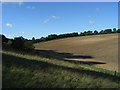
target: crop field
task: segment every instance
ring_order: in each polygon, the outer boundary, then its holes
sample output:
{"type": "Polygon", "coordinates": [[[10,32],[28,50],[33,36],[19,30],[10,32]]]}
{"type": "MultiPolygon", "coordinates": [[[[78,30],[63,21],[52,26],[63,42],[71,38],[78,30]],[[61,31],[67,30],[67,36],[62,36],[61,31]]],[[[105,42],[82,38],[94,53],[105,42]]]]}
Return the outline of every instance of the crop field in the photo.
{"type": "Polygon", "coordinates": [[[73,62],[77,63],[90,65],[92,66],[99,67],[105,69],[114,71],[118,71],[118,34],[106,34],[102,35],[99,35],[78,37],[74,37],[62,39],[47,41],[48,42],[43,42],[35,44],[34,45],[36,50],[43,54],[46,53],[49,55],[47,56],[52,56],[57,58],[64,59],[69,62],[73,62]]]}

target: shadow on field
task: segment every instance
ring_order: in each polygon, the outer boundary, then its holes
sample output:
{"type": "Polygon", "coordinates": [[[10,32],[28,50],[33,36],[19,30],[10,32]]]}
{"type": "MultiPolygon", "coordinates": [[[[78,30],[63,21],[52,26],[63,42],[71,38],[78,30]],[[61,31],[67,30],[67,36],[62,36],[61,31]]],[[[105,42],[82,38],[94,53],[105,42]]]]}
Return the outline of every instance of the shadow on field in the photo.
{"type": "Polygon", "coordinates": [[[61,59],[65,61],[67,61],[71,63],[82,64],[92,65],[99,64],[107,64],[105,62],[101,62],[89,61],[79,61],[81,60],[77,61],[79,60],[73,60],[76,59],[91,59],[94,57],[90,56],[86,56],[74,55],[70,53],[59,53],[53,50],[36,50],[37,54],[38,52],[39,54],[44,56],[48,58],[54,58],[58,60],[61,59]],[[72,60],[69,60],[70,59],[72,60]]]}
{"type": "Polygon", "coordinates": [[[63,58],[67,58],[74,59],[72,58],[81,59],[87,59],[94,58],[90,56],[86,56],[74,55],[71,53],[61,53],[57,52],[54,50],[35,50],[37,54],[38,54],[50,57],[54,58],[59,57],[63,58]]]}
{"type": "MultiPolygon", "coordinates": [[[[28,70],[32,73],[37,70],[40,72],[44,72],[44,73],[46,72],[51,74],[52,71],[54,74],[54,70],[58,70],[56,71],[62,70],[69,71],[74,73],[78,73],[82,75],[83,75],[85,74],[95,78],[102,78],[106,79],[106,78],[110,80],[118,82],[119,79],[120,81],[120,77],[112,75],[106,73],[100,72],[89,70],[84,70],[83,68],[79,68],[79,69],[69,67],[61,66],[46,62],[39,61],[31,59],[29,59],[18,57],[12,55],[2,54],[2,64],[7,67],[10,68],[10,67],[14,67],[23,69],[27,69],[28,70]],[[49,71],[49,69],[54,69],[51,71],[49,71]]],[[[3,87],[5,83],[6,84],[10,85],[9,84],[9,80],[8,82],[4,82],[4,78],[3,79],[3,87]]],[[[12,81],[13,81],[12,77],[11,80],[12,81]]],[[[4,72],[3,75],[4,76],[4,72]]]]}
{"type": "Polygon", "coordinates": [[[107,64],[103,62],[101,62],[89,61],[82,61],[70,60],[65,60],[63,61],[67,61],[71,63],[84,64],[90,65],[101,64],[107,64]]]}

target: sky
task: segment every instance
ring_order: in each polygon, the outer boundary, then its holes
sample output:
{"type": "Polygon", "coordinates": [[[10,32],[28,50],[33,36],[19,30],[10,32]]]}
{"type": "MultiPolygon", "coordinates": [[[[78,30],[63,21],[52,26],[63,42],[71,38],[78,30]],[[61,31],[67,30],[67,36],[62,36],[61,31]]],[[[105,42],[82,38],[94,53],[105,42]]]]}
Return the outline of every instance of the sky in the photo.
{"type": "Polygon", "coordinates": [[[22,2],[16,3],[18,2],[4,2],[2,5],[2,34],[9,38],[13,38],[15,37],[22,36],[25,38],[30,39],[33,37],[37,38],[44,37],[45,37],[50,34],[60,34],[76,32],[80,33],[81,32],[91,30],[91,31],[98,30],[98,31],[108,29],[118,28],[118,2],[22,2]]]}

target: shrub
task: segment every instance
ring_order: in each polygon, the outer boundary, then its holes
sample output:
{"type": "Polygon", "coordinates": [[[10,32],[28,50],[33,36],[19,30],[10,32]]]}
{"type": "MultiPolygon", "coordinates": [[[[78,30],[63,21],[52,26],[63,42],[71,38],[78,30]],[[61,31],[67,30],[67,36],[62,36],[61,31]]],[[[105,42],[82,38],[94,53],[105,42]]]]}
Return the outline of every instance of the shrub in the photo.
{"type": "Polygon", "coordinates": [[[27,51],[33,50],[35,48],[32,43],[33,42],[27,41],[25,41],[23,47],[24,50],[27,51]]]}
{"type": "Polygon", "coordinates": [[[17,37],[13,40],[12,47],[12,48],[20,50],[23,50],[24,40],[24,38],[22,37],[17,37]]]}
{"type": "Polygon", "coordinates": [[[10,40],[8,40],[7,45],[11,46],[12,45],[12,41],[10,40]]]}

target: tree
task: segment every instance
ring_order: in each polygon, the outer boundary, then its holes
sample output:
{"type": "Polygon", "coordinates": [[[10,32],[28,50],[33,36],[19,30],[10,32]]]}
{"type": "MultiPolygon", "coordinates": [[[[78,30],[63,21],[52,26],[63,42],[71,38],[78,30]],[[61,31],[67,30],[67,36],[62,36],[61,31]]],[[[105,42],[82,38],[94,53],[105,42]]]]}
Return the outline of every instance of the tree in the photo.
{"type": "Polygon", "coordinates": [[[120,33],[120,29],[119,30],[118,28],[117,33],[120,33]]]}
{"type": "Polygon", "coordinates": [[[14,38],[14,40],[12,44],[12,47],[19,50],[23,50],[24,40],[24,38],[22,37],[18,37],[14,38]]]}
{"type": "Polygon", "coordinates": [[[6,42],[7,43],[9,39],[4,36],[5,35],[0,35],[0,39],[2,39],[2,42],[6,42]]]}
{"type": "Polygon", "coordinates": [[[108,34],[112,33],[112,29],[107,29],[103,32],[106,34],[108,34]]]}
{"type": "Polygon", "coordinates": [[[24,50],[27,51],[33,50],[35,48],[32,43],[31,41],[25,41],[23,47],[24,50]]]}
{"type": "Polygon", "coordinates": [[[85,36],[89,34],[87,33],[89,32],[85,31],[83,32],[85,36]]]}
{"type": "Polygon", "coordinates": [[[11,48],[12,42],[11,40],[10,40],[8,40],[7,45],[9,45],[11,48]]]}
{"type": "Polygon", "coordinates": [[[72,33],[73,38],[74,36],[78,36],[78,32],[73,32],[75,33],[72,33]]]}
{"type": "Polygon", "coordinates": [[[102,30],[98,33],[100,34],[104,34],[104,30],[102,30]]]}
{"type": "Polygon", "coordinates": [[[113,33],[116,33],[117,32],[116,28],[113,28],[113,33]]]}
{"type": "Polygon", "coordinates": [[[35,41],[35,38],[33,36],[32,41],[35,41]]]}
{"type": "Polygon", "coordinates": [[[88,35],[92,35],[92,31],[88,31],[88,35]]]}
{"type": "Polygon", "coordinates": [[[81,36],[85,36],[85,34],[81,32],[80,35],[81,36]]]}
{"type": "Polygon", "coordinates": [[[97,29],[96,31],[95,29],[94,34],[97,35],[98,33],[97,29]]]}
{"type": "Polygon", "coordinates": [[[35,42],[35,38],[33,36],[32,41],[33,44],[35,42]]]}
{"type": "Polygon", "coordinates": [[[45,41],[46,40],[43,36],[42,38],[41,36],[40,41],[45,41]]]}
{"type": "Polygon", "coordinates": [[[65,35],[61,34],[57,36],[60,38],[64,38],[64,36],[65,35]]]}

